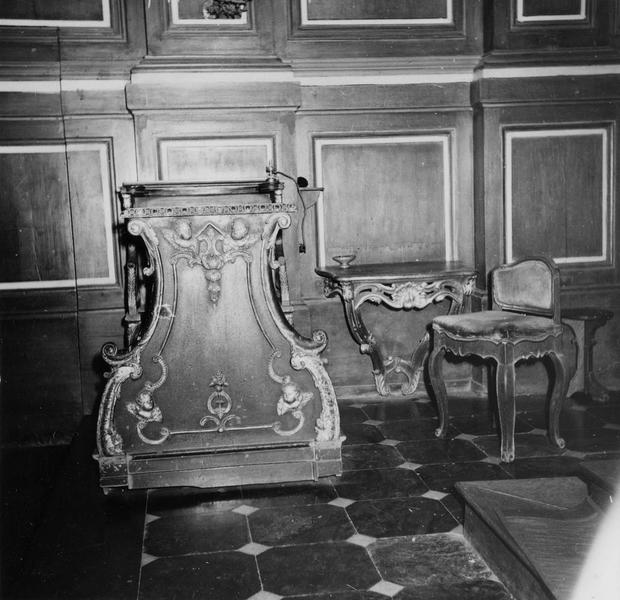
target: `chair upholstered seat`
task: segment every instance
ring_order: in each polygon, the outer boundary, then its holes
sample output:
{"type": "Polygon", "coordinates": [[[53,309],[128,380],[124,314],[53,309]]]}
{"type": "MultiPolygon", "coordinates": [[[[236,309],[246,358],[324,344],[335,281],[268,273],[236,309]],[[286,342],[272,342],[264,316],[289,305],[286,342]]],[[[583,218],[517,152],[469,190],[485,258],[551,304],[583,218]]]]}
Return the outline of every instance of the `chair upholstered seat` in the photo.
{"type": "Polygon", "coordinates": [[[439,414],[439,426],[435,434],[441,438],[447,435],[448,404],[445,384],[442,374],[442,361],[445,351],[460,357],[472,356],[492,360],[496,363],[495,380],[501,438],[500,451],[501,461],[512,462],[515,457],[514,433],[515,421],[515,391],[516,387],[515,366],[520,360],[532,358],[548,358],[554,370],[552,394],[549,403],[549,439],[557,447],[564,448],[564,441],[559,435],[559,415],[568,390],[568,384],[576,370],[576,348],[574,331],[561,323],[559,300],[559,270],[552,261],[544,257],[531,257],[494,269],[491,274],[492,310],[466,314],[438,316],[432,321],[433,347],[428,364],[431,387],[435,395],[439,414]]]}
{"type": "Polygon", "coordinates": [[[486,311],[459,315],[449,315],[437,317],[433,320],[433,329],[441,328],[452,337],[466,338],[483,337],[492,340],[538,340],[546,338],[551,335],[560,335],[563,329],[562,325],[555,323],[553,319],[532,315],[502,311],[486,311]]]}

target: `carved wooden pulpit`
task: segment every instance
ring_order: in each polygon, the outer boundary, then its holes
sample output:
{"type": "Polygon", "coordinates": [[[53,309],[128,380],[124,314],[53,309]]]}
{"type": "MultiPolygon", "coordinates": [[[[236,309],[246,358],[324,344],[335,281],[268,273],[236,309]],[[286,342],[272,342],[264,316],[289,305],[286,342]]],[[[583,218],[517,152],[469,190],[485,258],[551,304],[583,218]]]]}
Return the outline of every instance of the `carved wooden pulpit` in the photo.
{"type": "Polygon", "coordinates": [[[112,369],[100,404],[97,439],[101,486],[138,488],[186,485],[204,487],[310,480],[341,473],[341,444],[339,416],[333,387],[320,356],[327,343],[325,332],[315,331],[311,339],[301,336],[288,321],[282,308],[279,271],[284,263],[277,256],[281,231],[289,227],[296,205],[281,203],[282,183],[270,176],[266,181],[229,184],[134,184],[122,186],[123,213],[129,240],[127,255],[127,347],[122,351],[111,343],[103,347],[103,357],[112,369]],[[140,265],[140,243],[146,257],[140,265]]]}

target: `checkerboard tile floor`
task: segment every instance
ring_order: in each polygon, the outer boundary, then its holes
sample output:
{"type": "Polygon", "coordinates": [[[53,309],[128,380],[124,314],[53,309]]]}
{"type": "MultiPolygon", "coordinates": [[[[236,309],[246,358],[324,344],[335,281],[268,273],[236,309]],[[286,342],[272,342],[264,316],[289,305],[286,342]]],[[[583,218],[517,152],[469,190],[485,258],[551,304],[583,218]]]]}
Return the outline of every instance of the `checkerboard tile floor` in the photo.
{"type": "Polygon", "coordinates": [[[462,536],[463,506],[453,487],[457,481],[574,475],[582,460],[620,457],[620,401],[601,406],[570,399],[561,417],[561,432],[568,444],[564,452],[550,446],[545,436],[545,421],[541,398],[520,398],[516,432],[516,461],[509,465],[499,463],[499,439],[487,399],[469,397],[450,399],[451,421],[448,440],[435,439],[437,420],[434,405],[425,397],[414,399],[339,400],[343,435],[343,475],[316,482],[206,490],[187,488],[126,492],[102,498],[92,460],[74,451],[37,539],[15,597],[58,598],[265,600],[377,600],[510,599],[510,595],[462,536]]]}

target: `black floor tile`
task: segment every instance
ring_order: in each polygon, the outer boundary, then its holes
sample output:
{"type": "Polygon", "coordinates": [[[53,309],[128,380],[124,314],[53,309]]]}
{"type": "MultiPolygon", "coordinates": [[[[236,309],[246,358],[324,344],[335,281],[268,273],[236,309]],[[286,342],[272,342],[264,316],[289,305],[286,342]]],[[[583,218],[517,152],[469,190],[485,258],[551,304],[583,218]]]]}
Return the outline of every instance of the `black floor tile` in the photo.
{"type": "MultiPolygon", "coordinates": [[[[605,422],[597,416],[585,410],[578,410],[577,409],[563,409],[560,414],[559,425],[561,433],[569,429],[597,429],[603,426],[605,422]]],[[[519,413],[518,420],[528,423],[531,427],[541,429],[546,431],[548,427],[548,415],[543,406],[540,410],[532,411],[524,411],[519,413]]]]}
{"type": "Polygon", "coordinates": [[[425,464],[455,462],[465,462],[481,460],[487,457],[485,453],[470,442],[466,440],[456,439],[452,440],[436,439],[419,441],[405,442],[398,444],[397,449],[407,461],[420,464],[425,464]]]}
{"type": "Polygon", "coordinates": [[[507,479],[512,477],[501,466],[484,462],[472,462],[468,463],[454,463],[430,465],[424,465],[417,469],[416,472],[431,490],[439,491],[450,493],[454,492],[454,484],[459,481],[471,481],[486,480],[507,479]]]}
{"type": "Polygon", "coordinates": [[[243,499],[240,487],[226,488],[212,490],[188,487],[170,488],[153,489],[148,491],[147,512],[152,515],[162,516],[185,515],[192,513],[201,514],[222,511],[229,511],[243,504],[243,499]]]}
{"type": "Polygon", "coordinates": [[[348,506],[346,510],[357,530],[361,534],[378,538],[383,537],[392,537],[402,535],[413,535],[446,532],[455,528],[459,524],[438,500],[422,497],[361,501],[348,506]]]}
{"type": "Polygon", "coordinates": [[[386,600],[386,595],[368,591],[359,591],[338,592],[330,592],[318,594],[314,594],[299,596],[288,596],[282,600],[386,600]]]}
{"type": "Polygon", "coordinates": [[[91,420],[87,420],[71,444],[66,462],[60,472],[33,542],[26,565],[10,594],[3,594],[3,598],[79,598],[135,600],[137,593],[145,516],[146,494],[145,490],[112,492],[106,497],[99,486],[97,465],[91,456],[95,437],[91,420]]]}
{"type": "Polygon", "coordinates": [[[569,430],[561,432],[566,442],[566,448],[574,451],[588,453],[620,453],[620,430],[616,429],[597,428],[590,430],[569,430]]]}
{"type": "MultiPolygon", "coordinates": [[[[450,416],[450,425],[460,433],[474,436],[489,435],[497,435],[499,432],[499,425],[493,413],[485,411],[481,413],[471,415],[450,416]]],[[[515,432],[520,433],[529,431],[534,427],[525,421],[520,421],[518,415],[515,424],[515,432]]]]}
{"type": "Polygon", "coordinates": [[[230,600],[246,600],[261,589],[256,563],[254,557],[238,552],[220,552],[208,554],[160,558],[142,567],[139,600],[203,600],[207,599],[230,600]]]}
{"type": "Polygon", "coordinates": [[[557,456],[530,458],[519,458],[518,455],[514,462],[502,465],[503,469],[507,471],[515,478],[524,479],[546,477],[571,476],[577,475],[581,461],[576,458],[568,456],[557,456]]]}
{"type": "Polygon", "coordinates": [[[0,490],[2,494],[0,513],[0,556],[2,557],[0,575],[0,597],[10,589],[23,567],[25,559],[53,489],[55,480],[62,465],[70,452],[67,445],[4,448],[0,457],[0,490]]]}
{"type": "Polygon", "coordinates": [[[416,473],[408,469],[394,468],[390,469],[369,469],[344,472],[342,476],[333,478],[334,486],[339,496],[345,498],[353,500],[363,500],[385,498],[397,498],[421,495],[429,490],[416,473]]]}
{"type": "Polygon", "coordinates": [[[361,423],[369,419],[365,411],[362,407],[345,405],[343,406],[339,406],[339,410],[340,418],[341,425],[347,425],[352,424],[361,423]]]}
{"type": "MultiPolygon", "coordinates": [[[[438,419],[434,418],[430,419],[410,420],[395,420],[381,423],[378,427],[386,438],[390,439],[403,441],[428,440],[436,439],[435,431],[438,427],[439,423],[438,419]]],[[[458,431],[449,425],[448,428],[448,438],[458,434],[458,431]]]]}
{"type": "Polygon", "coordinates": [[[246,519],[244,515],[228,511],[209,514],[202,514],[190,513],[186,515],[167,516],[159,518],[148,523],[144,540],[144,552],[150,555],[159,557],[230,550],[238,549],[250,541],[249,533],[246,519]]]}
{"type": "Polygon", "coordinates": [[[595,416],[605,423],[620,425],[620,401],[615,400],[607,404],[593,404],[587,408],[587,412],[595,416]]]}
{"type": "Polygon", "coordinates": [[[498,581],[490,579],[482,579],[484,580],[465,581],[457,583],[445,584],[433,584],[416,586],[412,588],[406,588],[395,596],[393,600],[513,600],[513,598],[502,584],[498,581]]]}
{"type": "Polygon", "coordinates": [[[341,429],[342,433],[346,438],[344,444],[348,445],[376,443],[384,440],[386,438],[379,429],[373,425],[361,423],[354,423],[352,424],[341,424],[341,429]]]}
{"type": "Polygon", "coordinates": [[[252,541],[267,546],[300,544],[344,540],[354,535],[355,531],[343,508],[330,505],[309,505],[311,506],[290,507],[258,510],[248,516],[252,541]]]}
{"type": "Polygon", "coordinates": [[[288,596],[334,592],[348,592],[352,590],[367,590],[379,581],[380,577],[365,548],[346,542],[336,542],[272,548],[257,556],[259,570],[264,590],[283,596],[288,596]]]}
{"type": "Polygon", "coordinates": [[[258,508],[263,507],[267,508],[277,506],[297,506],[328,503],[338,496],[330,480],[320,480],[316,482],[292,483],[266,485],[242,486],[243,504],[258,508]]]}
{"type": "Polygon", "coordinates": [[[434,418],[438,416],[436,406],[433,402],[408,399],[402,399],[396,398],[387,402],[383,400],[379,402],[371,404],[363,405],[362,409],[367,416],[367,419],[380,421],[401,420],[414,420],[434,418]]]}
{"type": "Polygon", "coordinates": [[[343,470],[354,470],[365,469],[388,468],[395,467],[401,464],[405,461],[401,454],[392,446],[377,444],[366,444],[362,445],[356,445],[346,446],[342,448],[343,470]]]}
{"type": "MultiPolygon", "coordinates": [[[[515,434],[514,438],[515,446],[515,458],[549,457],[563,454],[564,450],[552,444],[548,437],[545,435],[535,433],[533,434],[523,433],[525,434],[515,434]]],[[[494,436],[484,436],[476,437],[472,442],[490,457],[500,458],[500,437],[496,435],[494,436]]]]}

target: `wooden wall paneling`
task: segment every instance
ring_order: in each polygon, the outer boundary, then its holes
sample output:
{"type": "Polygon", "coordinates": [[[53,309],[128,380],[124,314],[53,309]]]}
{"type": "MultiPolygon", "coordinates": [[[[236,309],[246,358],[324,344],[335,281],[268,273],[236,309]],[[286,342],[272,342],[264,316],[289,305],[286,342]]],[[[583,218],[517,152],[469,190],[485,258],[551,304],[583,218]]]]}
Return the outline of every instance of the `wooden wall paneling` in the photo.
{"type": "Polygon", "coordinates": [[[11,60],[22,60],[29,63],[35,60],[63,62],[63,71],[83,78],[85,73],[109,74],[115,72],[128,72],[132,62],[145,53],[144,18],[142,3],[125,0],[88,0],[70,3],[55,0],[51,2],[19,3],[4,3],[0,9],[0,55],[11,60]]]}
{"type": "Polygon", "coordinates": [[[81,117],[67,117],[65,127],[68,143],[68,171],[70,183],[78,281],[79,310],[119,308],[123,306],[123,274],[121,268],[122,262],[118,215],[120,208],[116,190],[124,181],[135,181],[137,177],[133,127],[132,119],[127,116],[94,116],[87,118],[81,117]],[[98,281],[90,281],[82,273],[92,276],[94,268],[106,274],[98,281]]]}
{"type": "Polygon", "coordinates": [[[480,28],[482,24],[482,1],[445,0],[440,2],[407,2],[400,0],[387,4],[369,1],[357,2],[310,2],[306,0],[275,0],[276,31],[279,55],[301,62],[320,59],[361,58],[411,56],[421,57],[455,55],[464,60],[466,56],[479,55],[482,47],[480,28]]]}
{"type": "Polygon", "coordinates": [[[199,138],[160,140],[158,149],[159,179],[170,181],[195,181],[199,179],[209,181],[232,181],[260,179],[264,177],[266,165],[275,164],[274,137],[208,137],[199,138]]]}
{"type": "Polygon", "coordinates": [[[311,172],[315,183],[326,187],[318,207],[308,212],[305,229],[308,253],[302,257],[302,296],[306,298],[321,296],[322,282],[313,274],[315,266],[346,249],[361,251],[359,261],[402,260],[430,257],[429,251],[473,263],[473,205],[471,149],[472,125],[470,111],[452,111],[349,114],[317,114],[299,115],[297,123],[299,172],[311,172]],[[326,224],[333,239],[331,248],[321,248],[326,224]],[[347,244],[336,244],[336,236],[343,240],[350,238],[347,244]],[[425,238],[430,231],[437,235],[431,240],[425,238]],[[418,231],[417,243],[411,237],[418,231]]]}
{"type": "MultiPolygon", "coordinates": [[[[611,45],[615,12],[615,3],[611,0],[573,0],[560,2],[556,0],[499,0],[486,3],[485,17],[489,22],[487,28],[488,34],[487,45],[489,50],[511,51],[521,54],[525,60],[529,54],[532,58],[536,56],[558,61],[566,61],[566,50],[580,51],[584,55],[575,54],[571,56],[573,62],[579,62],[589,53],[595,51],[599,57],[607,51],[611,53],[611,45]]],[[[510,60],[510,56],[498,55],[497,60],[502,61],[510,60]]]]}
{"type": "Polygon", "coordinates": [[[430,134],[378,136],[359,135],[348,137],[317,137],[314,141],[315,165],[317,185],[326,188],[317,207],[318,265],[333,264],[331,256],[355,253],[361,263],[390,262],[402,262],[408,260],[452,260],[455,252],[453,197],[452,193],[451,136],[448,131],[430,134]]]}
{"type": "Polygon", "coordinates": [[[109,364],[105,363],[101,355],[101,350],[104,344],[111,342],[116,344],[121,349],[124,345],[124,331],[123,324],[124,310],[121,306],[113,308],[81,311],[78,316],[79,352],[79,368],[81,396],[81,408],[84,414],[91,414],[98,410],[98,403],[103,391],[106,381],[104,374],[110,370],[109,364]]]}
{"type": "Polygon", "coordinates": [[[49,442],[54,435],[60,437],[74,433],[82,415],[82,407],[80,389],[77,319],[75,312],[47,314],[4,315],[0,319],[0,325],[4,349],[2,353],[2,443],[17,442],[49,442]]]}
{"type": "Polygon", "coordinates": [[[259,57],[274,56],[273,30],[273,11],[271,2],[249,2],[248,11],[242,14],[240,18],[222,19],[205,18],[203,14],[203,3],[196,0],[154,0],[146,5],[146,23],[148,46],[148,54],[152,56],[181,56],[185,55],[198,56],[212,55],[225,56],[242,56],[251,62],[259,57]]]}
{"type": "Polygon", "coordinates": [[[484,122],[482,143],[475,142],[475,148],[484,158],[484,187],[477,190],[476,203],[485,216],[484,242],[486,271],[526,250],[533,252],[559,253],[564,288],[588,284],[595,295],[597,287],[619,282],[618,263],[618,234],[616,223],[617,189],[612,173],[618,172],[617,141],[618,104],[609,102],[587,104],[558,104],[486,107],[482,109],[484,122]],[[511,206],[516,192],[521,208],[511,211],[512,225],[506,219],[506,192],[511,206]],[[507,242],[506,233],[511,231],[518,241],[512,249],[507,242]],[[516,156],[509,147],[515,136],[520,147],[516,156]],[[531,243],[525,244],[525,235],[532,235],[531,243]],[[526,225],[527,217],[527,233],[520,232],[526,225]]]}
{"type": "Polygon", "coordinates": [[[528,129],[504,129],[504,202],[506,258],[509,262],[533,253],[546,253],[562,264],[600,263],[609,265],[611,261],[610,228],[612,213],[610,198],[611,176],[610,134],[613,127],[609,124],[603,127],[594,125],[555,128],[539,127],[528,129]]]}
{"type": "Polygon", "coordinates": [[[4,201],[3,235],[0,236],[3,254],[6,258],[3,263],[0,290],[63,288],[75,287],[75,278],[70,200],[67,183],[66,145],[60,141],[56,143],[8,144],[0,145],[0,168],[4,201]]]}

